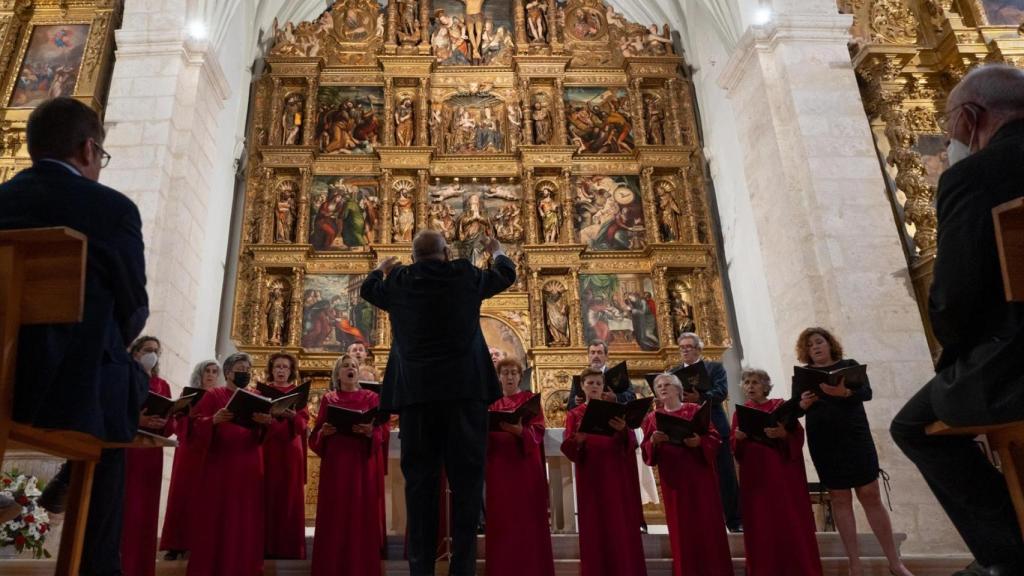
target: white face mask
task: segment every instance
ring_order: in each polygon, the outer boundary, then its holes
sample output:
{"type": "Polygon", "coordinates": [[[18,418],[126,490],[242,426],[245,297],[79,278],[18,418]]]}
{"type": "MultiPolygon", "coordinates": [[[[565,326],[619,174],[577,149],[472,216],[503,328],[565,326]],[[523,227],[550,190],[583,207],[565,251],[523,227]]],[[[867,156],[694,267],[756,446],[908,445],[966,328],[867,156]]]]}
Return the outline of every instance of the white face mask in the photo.
{"type": "Polygon", "coordinates": [[[150,372],[157,363],[158,361],[158,355],[154,352],[148,352],[140,357],[138,361],[142,365],[146,372],[150,372]]]}
{"type": "Polygon", "coordinates": [[[951,167],[960,161],[965,159],[971,155],[971,150],[969,146],[960,141],[955,139],[951,139],[947,147],[947,153],[949,166],[951,167]]]}

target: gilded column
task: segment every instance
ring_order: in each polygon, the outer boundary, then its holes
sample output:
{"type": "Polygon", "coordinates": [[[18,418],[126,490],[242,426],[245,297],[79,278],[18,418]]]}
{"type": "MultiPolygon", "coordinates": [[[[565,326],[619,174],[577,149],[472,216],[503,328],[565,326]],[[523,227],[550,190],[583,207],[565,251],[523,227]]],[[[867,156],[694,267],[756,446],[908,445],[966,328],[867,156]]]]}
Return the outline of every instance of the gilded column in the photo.
{"type": "Polygon", "coordinates": [[[668,347],[671,348],[675,336],[672,328],[671,315],[671,310],[668,293],[667,282],[667,268],[663,266],[659,266],[654,269],[654,287],[656,304],[660,313],[657,318],[659,339],[662,348],[668,347]]]}
{"type": "Polygon", "coordinates": [[[312,184],[312,170],[307,167],[300,168],[301,179],[299,195],[297,206],[297,226],[295,236],[297,244],[309,244],[309,220],[310,216],[309,201],[312,184]]]}
{"type": "Polygon", "coordinates": [[[560,145],[564,145],[568,144],[568,140],[566,132],[566,116],[564,98],[564,83],[562,78],[555,78],[555,120],[556,124],[555,129],[555,139],[560,145]]]}
{"type": "Polygon", "coordinates": [[[316,108],[317,96],[319,88],[319,74],[307,79],[307,88],[305,111],[305,117],[303,127],[303,144],[309,146],[314,145],[316,118],[316,108]]]}
{"type": "Polygon", "coordinates": [[[532,339],[535,346],[547,346],[545,334],[546,326],[544,311],[541,283],[539,279],[539,272],[533,268],[529,273],[530,275],[530,295],[532,303],[531,310],[531,315],[534,320],[532,323],[532,339]]]}
{"type": "Polygon", "coordinates": [[[685,212],[686,233],[690,243],[697,243],[698,239],[697,232],[696,209],[693,203],[693,195],[690,190],[691,186],[687,174],[687,168],[678,168],[678,174],[679,188],[677,192],[678,196],[682,198],[685,212]]]}
{"type": "Polygon", "coordinates": [[[539,225],[536,204],[536,194],[534,182],[534,176],[532,167],[524,170],[523,187],[526,209],[526,238],[527,244],[539,244],[539,235],[538,231],[539,225]]]}
{"type": "Polygon", "coordinates": [[[281,122],[280,120],[282,100],[281,88],[282,82],[280,77],[272,77],[271,108],[271,124],[270,137],[268,141],[268,145],[277,145],[281,143],[281,122]]]}
{"type": "Polygon", "coordinates": [[[573,214],[572,197],[572,192],[571,169],[563,167],[560,189],[562,205],[562,224],[563,228],[562,235],[562,243],[573,243],[577,241],[571,215],[573,214]]]}
{"type": "Polygon", "coordinates": [[[259,242],[262,244],[269,244],[273,242],[274,224],[273,207],[276,203],[275,192],[274,171],[272,168],[264,167],[261,175],[264,182],[264,189],[263,200],[261,208],[261,219],[262,225],[260,231],[260,238],[259,242]]]}
{"type": "Polygon", "coordinates": [[[562,52],[563,44],[557,20],[558,9],[557,0],[548,0],[547,22],[548,26],[548,38],[552,48],[552,53],[558,54],[562,52]]]}
{"type": "Polygon", "coordinates": [[[300,343],[302,324],[302,297],[305,272],[300,266],[293,269],[291,284],[292,282],[292,290],[289,315],[288,334],[288,345],[294,347],[298,347],[300,343]]]}
{"type": "Polygon", "coordinates": [[[529,50],[529,43],[526,30],[526,21],[523,0],[513,0],[515,5],[514,23],[515,29],[516,45],[518,54],[527,54],[529,50]]]}
{"type": "Polygon", "coordinates": [[[419,185],[416,196],[416,212],[417,230],[424,230],[429,228],[429,224],[427,216],[428,203],[429,171],[425,169],[422,169],[417,171],[418,175],[419,185]]]}
{"type": "Polygon", "coordinates": [[[382,200],[381,219],[381,234],[378,243],[385,244],[392,242],[393,228],[393,206],[394,198],[392,188],[392,169],[383,169],[381,172],[381,196],[382,200]]]}
{"type": "Polygon", "coordinates": [[[634,121],[633,126],[636,131],[636,137],[635,142],[645,144],[647,143],[646,126],[640,88],[642,82],[642,78],[633,78],[630,82],[630,99],[632,103],[633,115],[634,121]]]}
{"type": "Polygon", "coordinates": [[[252,332],[249,336],[251,345],[260,347],[263,343],[262,332],[265,319],[265,312],[263,304],[263,293],[265,286],[265,280],[266,272],[263,266],[255,266],[255,286],[252,292],[253,304],[252,308],[255,312],[255,317],[252,321],[252,332]]]}
{"type": "Polygon", "coordinates": [[[679,82],[678,78],[670,78],[667,83],[668,97],[670,108],[669,115],[672,128],[673,140],[673,144],[682,146],[687,144],[683,139],[680,119],[679,100],[680,96],[679,89],[679,82]]]}
{"type": "Polygon", "coordinates": [[[397,0],[389,0],[386,9],[386,38],[385,49],[388,54],[395,54],[397,51],[397,0]]]}
{"type": "Polygon", "coordinates": [[[570,327],[571,345],[575,347],[581,347],[586,345],[584,338],[581,321],[582,317],[581,303],[579,297],[579,274],[578,269],[574,268],[570,270],[571,285],[567,287],[568,289],[567,294],[572,294],[570,309],[570,327]]]}
{"type": "Polygon", "coordinates": [[[429,146],[429,129],[428,122],[430,114],[429,101],[430,81],[429,83],[429,76],[423,78],[420,83],[420,87],[418,107],[416,146],[429,146]]]}
{"type": "Polygon", "coordinates": [[[647,166],[643,168],[641,182],[642,189],[644,217],[646,222],[645,227],[646,236],[648,246],[657,243],[659,234],[656,206],[653,191],[652,176],[655,168],[647,166]]]}
{"type": "Polygon", "coordinates": [[[532,100],[530,92],[530,83],[528,78],[522,78],[519,83],[520,85],[520,95],[522,106],[523,137],[522,144],[527,145],[534,145],[531,105],[532,107],[532,100]]]}
{"type": "Polygon", "coordinates": [[[420,26],[421,36],[420,45],[423,49],[419,50],[420,54],[429,54],[430,48],[430,8],[431,0],[420,0],[420,26]]]}
{"type": "Polygon", "coordinates": [[[384,102],[384,146],[393,146],[395,142],[395,129],[393,117],[394,109],[394,91],[393,86],[394,82],[392,77],[385,77],[384,102]]]}

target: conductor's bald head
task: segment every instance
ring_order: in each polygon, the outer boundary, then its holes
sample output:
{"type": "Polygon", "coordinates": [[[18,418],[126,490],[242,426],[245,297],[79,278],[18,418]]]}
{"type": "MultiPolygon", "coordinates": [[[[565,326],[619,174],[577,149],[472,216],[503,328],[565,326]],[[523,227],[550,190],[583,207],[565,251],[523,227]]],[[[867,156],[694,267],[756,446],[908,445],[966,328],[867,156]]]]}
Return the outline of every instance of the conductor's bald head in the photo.
{"type": "Polygon", "coordinates": [[[445,260],[449,259],[448,247],[444,236],[440,233],[434,230],[423,230],[416,234],[413,241],[413,257],[414,261],[432,260],[445,260]]]}

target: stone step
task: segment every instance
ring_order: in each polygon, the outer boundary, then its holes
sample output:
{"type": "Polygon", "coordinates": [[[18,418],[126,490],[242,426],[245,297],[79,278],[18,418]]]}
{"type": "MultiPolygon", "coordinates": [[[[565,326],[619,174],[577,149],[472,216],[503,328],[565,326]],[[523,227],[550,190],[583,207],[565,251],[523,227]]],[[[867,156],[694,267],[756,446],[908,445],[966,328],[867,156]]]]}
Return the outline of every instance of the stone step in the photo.
{"type": "MultiPolygon", "coordinates": [[[[967,556],[910,556],[904,557],[905,564],[917,576],[948,576],[969,563],[971,559],[967,556]]],[[[56,562],[52,560],[0,560],[0,574],[9,574],[21,576],[48,576],[54,573],[56,562]]],[[[303,561],[266,561],[263,576],[308,576],[310,571],[309,560],[303,561]]],[[[157,576],[186,576],[186,561],[157,561],[157,576]]],[[[887,563],[883,557],[864,557],[865,576],[888,576],[887,563]]],[[[846,559],[841,558],[824,558],[823,562],[824,576],[846,576],[848,572],[846,559]]],[[[671,576],[671,559],[652,559],[647,562],[648,576],[671,576]]],[[[556,576],[579,576],[579,563],[575,560],[556,560],[556,576]]],[[[393,560],[385,562],[384,576],[409,576],[406,562],[393,560]]],[[[741,558],[733,558],[734,576],[743,576],[745,561],[741,558]]],[[[484,564],[481,560],[478,571],[479,576],[485,576],[484,564]]],[[[438,574],[446,574],[446,570],[438,569],[438,574]]]]}

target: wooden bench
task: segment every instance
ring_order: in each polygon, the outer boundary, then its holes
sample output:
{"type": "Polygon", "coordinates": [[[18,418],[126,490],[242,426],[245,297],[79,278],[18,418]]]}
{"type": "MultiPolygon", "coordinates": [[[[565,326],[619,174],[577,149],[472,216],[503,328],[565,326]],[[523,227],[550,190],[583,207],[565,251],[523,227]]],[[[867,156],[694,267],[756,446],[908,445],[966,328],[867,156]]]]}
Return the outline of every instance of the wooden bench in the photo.
{"type": "Polygon", "coordinates": [[[87,240],[79,232],[66,228],[41,229],[0,231],[0,466],[8,448],[37,451],[68,460],[71,464],[71,483],[55,574],[63,576],[74,576],[78,574],[95,467],[103,448],[145,447],[167,447],[176,445],[176,441],[140,434],[133,443],[105,442],[90,435],[75,431],[42,429],[12,421],[14,385],[19,329],[23,325],[80,322],[83,308],[87,240]]]}
{"type": "MultiPolygon", "coordinates": [[[[955,435],[976,436],[985,435],[992,450],[998,455],[1001,469],[1008,487],[1022,533],[1024,536],[1024,420],[1004,424],[963,427],[952,427],[939,420],[925,428],[928,435],[955,435]]],[[[1024,196],[996,207],[992,210],[1006,298],[1010,302],[1024,302],[1024,196]]]]}

